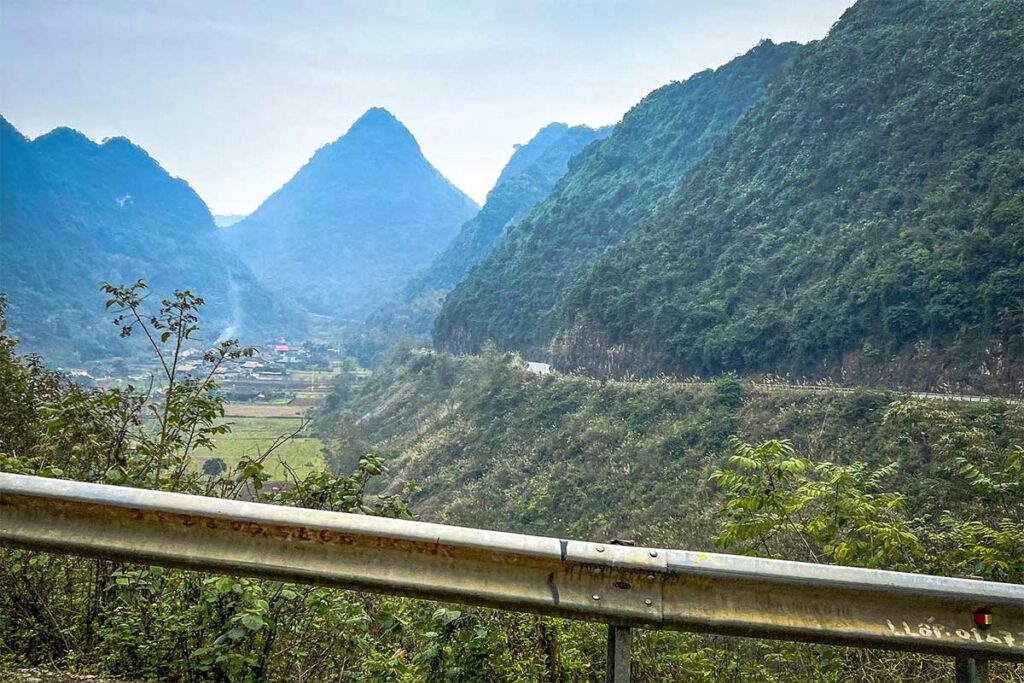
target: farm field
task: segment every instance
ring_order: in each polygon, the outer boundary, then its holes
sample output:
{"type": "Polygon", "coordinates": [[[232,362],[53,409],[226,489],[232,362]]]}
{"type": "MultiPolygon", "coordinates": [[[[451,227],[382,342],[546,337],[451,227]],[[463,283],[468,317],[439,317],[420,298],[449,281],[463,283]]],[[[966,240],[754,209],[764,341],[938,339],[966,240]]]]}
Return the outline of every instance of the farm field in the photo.
{"type": "Polygon", "coordinates": [[[339,374],[336,370],[329,371],[301,370],[292,370],[289,375],[290,380],[294,382],[302,382],[319,384],[322,383],[328,383],[339,374]]]}
{"type": "Polygon", "coordinates": [[[291,403],[228,403],[225,407],[225,415],[230,418],[275,418],[279,419],[292,418],[296,419],[304,415],[307,410],[312,407],[312,403],[306,403],[302,405],[298,405],[291,403]]]}
{"type": "Polygon", "coordinates": [[[295,396],[288,404],[295,407],[306,407],[318,405],[321,403],[326,394],[325,392],[316,392],[301,391],[295,392],[295,396]]]}
{"type": "Polygon", "coordinates": [[[297,391],[301,391],[322,392],[330,389],[331,383],[337,375],[337,371],[314,371],[292,370],[287,377],[287,382],[290,387],[297,391]]]}
{"type": "MultiPolygon", "coordinates": [[[[229,417],[224,420],[232,425],[232,432],[215,439],[216,449],[197,451],[193,457],[193,464],[198,470],[209,458],[219,458],[232,470],[243,457],[251,457],[268,448],[280,437],[290,434],[301,425],[301,417],[253,417],[229,417]]],[[[292,469],[300,478],[310,472],[323,469],[325,465],[322,455],[322,445],[319,439],[306,436],[300,436],[283,443],[264,463],[273,480],[289,480],[288,468],[292,469]]],[[[271,408],[288,406],[265,406],[271,408]]]]}

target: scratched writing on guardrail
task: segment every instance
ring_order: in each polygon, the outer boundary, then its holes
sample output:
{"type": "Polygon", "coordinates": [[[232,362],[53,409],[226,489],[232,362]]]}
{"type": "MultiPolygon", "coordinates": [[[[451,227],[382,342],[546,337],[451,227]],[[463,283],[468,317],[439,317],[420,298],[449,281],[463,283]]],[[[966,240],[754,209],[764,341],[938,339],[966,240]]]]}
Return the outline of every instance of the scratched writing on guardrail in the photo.
{"type": "Polygon", "coordinates": [[[913,626],[905,621],[895,622],[887,619],[886,623],[893,636],[905,638],[955,640],[1002,645],[1024,649],[1024,631],[1016,634],[1006,631],[993,629],[984,632],[975,627],[969,629],[959,628],[954,629],[942,624],[933,623],[932,619],[913,626]]]}

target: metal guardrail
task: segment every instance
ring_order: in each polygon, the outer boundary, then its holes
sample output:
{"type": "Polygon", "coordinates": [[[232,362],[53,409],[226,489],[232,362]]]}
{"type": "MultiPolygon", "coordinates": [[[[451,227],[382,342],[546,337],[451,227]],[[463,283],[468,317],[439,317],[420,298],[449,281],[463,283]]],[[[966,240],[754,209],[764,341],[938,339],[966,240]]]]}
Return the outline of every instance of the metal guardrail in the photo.
{"type": "Polygon", "coordinates": [[[609,669],[628,676],[628,626],[668,629],[934,653],[962,657],[1024,661],[1024,586],[668,549],[623,546],[516,534],[0,473],[0,544],[38,550],[362,590],[612,623],[609,638],[609,669]]]}

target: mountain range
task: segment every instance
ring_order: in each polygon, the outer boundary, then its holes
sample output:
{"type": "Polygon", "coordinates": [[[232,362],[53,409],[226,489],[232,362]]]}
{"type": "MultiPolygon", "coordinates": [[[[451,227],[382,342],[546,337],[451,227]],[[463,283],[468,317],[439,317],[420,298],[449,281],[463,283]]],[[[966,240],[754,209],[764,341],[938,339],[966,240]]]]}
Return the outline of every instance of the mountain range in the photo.
{"type": "Polygon", "coordinates": [[[802,47],[765,44],[725,66],[654,92],[632,110],[606,140],[588,149],[553,191],[447,297],[434,327],[436,347],[462,352],[478,350],[488,340],[559,367],[601,376],[650,375],[781,374],[932,389],[954,386],[975,391],[997,391],[1016,386],[1024,374],[1024,128],[1019,106],[1024,98],[1024,14],[1015,0],[861,0],[844,14],[824,39],[802,47]]]}
{"type": "Polygon", "coordinates": [[[474,353],[487,343],[595,376],[758,374],[803,375],[928,389],[950,386],[989,392],[1016,385],[1024,375],[1024,85],[1024,16],[1016,0],[860,0],[844,14],[824,39],[805,45],[765,41],[723,66],[659,88],[640,101],[611,130],[552,123],[515,150],[481,210],[431,165],[408,129],[384,108],[369,109],[344,135],[322,148],[251,216],[214,219],[196,193],[124,137],[96,143],[65,127],[30,141],[1,118],[3,183],[0,289],[9,296],[11,325],[28,347],[68,358],[94,358],[109,352],[109,340],[99,334],[98,282],[149,279],[157,290],[190,287],[208,300],[212,332],[304,334],[312,312],[322,331],[349,325],[343,347],[367,361],[400,336],[432,336],[439,350],[474,353]]]}
{"type": "Polygon", "coordinates": [[[67,364],[125,354],[113,327],[108,325],[99,288],[100,282],[129,283],[143,277],[161,298],[176,289],[188,289],[205,298],[206,337],[239,336],[255,341],[274,336],[307,334],[311,311],[335,320],[367,310],[401,289],[415,271],[429,264],[466,220],[476,213],[476,205],[429,165],[409,131],[386,110],[375,108],[365,113],[343,137],[319,150],[294,178],[249,216],[213,216],[186,181],[172,177],[139,146],[122,137],[96,143],[71,128],[60,128],[31,141],[5,119],[0,119],[2,162],[2,211],[0,215],[0,291],[8,298],[10,326],[28,350],[40,352],[53,361],[67,364]]]}
{"type": "Polygon", "coordinates": [[[562,290],[610,245],[615,244],[653,214],[682,177],[758,98],[766,81],[793,59],[800,47],[793,43],[777,45],[767,41],[715,71],[708,70],[654,91],[630,110],[604,141],[586,148],[547,198],[512,229],[498,247],[448,296],[436,323],[436,341],[444,349],[475,352],[488,339],[506,348],[517,348],[532,355],[551,336],[547,319],[562,290]]]}
{"type": "Polygon", "coordinates": [[[1024,121],[1024,13],[1016,0],[941,0],[893,2],[866,0],[849,9],[823,40],[807,46],[742,119],[692,168],[658,212],[630,239],[609,249],[584,275],[563,290],[555,348],[560,364],[586,367],[616,363],[642,374],[790,373],[925,388],[953,385],[979,392],[1012,387],[1024,376],[1024,121]]]}
{"type": "Polygon", "coordinates": [[[596,140],[602,139],[611,132],[611,128],[571,127],[563,123],[552,123],[541,129],[525,144],[517,145],[480,211],[463,225],[448,246],[424,269],[412,277],[399,294],[371,314],[367,320],[367,329],[362,332],[363,345],[349,345],[361,359],[368,360],[399,338],[427,336],[431,332],[434,319],[448,291],[461,281],[472,268],[489,254],[512,226],[549,194],[557,182],[566,172],[576,154],[596,140]]]}
{"type": "Polygon", "coordinates": [[[223,336],[257,336],[282,328],[301,329],[302,322],[263,287],[242,262],[220,246],[217,229],[205,204],[185,181],[170,176],[151,156],[125,138],[111,138],[97,144],[72,128],[58,128],[31,141],[0,116],[0,291],[8,297],[10,327],[28,350],[41,352],[50,360],[67,363],[125,354],[104,305],[99,283],[130,284],[143,277],[160,296],[168,296],[175,289],[189,289],[206,299],[203,336],[210,341],[223,336]]]}

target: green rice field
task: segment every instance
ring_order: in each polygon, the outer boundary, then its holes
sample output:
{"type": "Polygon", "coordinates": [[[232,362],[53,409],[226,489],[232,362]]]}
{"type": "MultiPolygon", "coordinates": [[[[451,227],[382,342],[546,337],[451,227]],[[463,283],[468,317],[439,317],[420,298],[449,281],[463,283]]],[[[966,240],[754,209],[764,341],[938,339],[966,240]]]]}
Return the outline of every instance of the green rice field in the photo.
{"type": "MultiPolygon", "coordinates": [[[[301,419],[296,417],[231,417],[224,420],[232,425],[232,431],[215,439],[216,449],[196,451],[193,456],[193,464],[198,470],[208,458],[221,458],[229,469],[233,469],[242,458],[256,456],[270,447],[277,438],[291,434],[301,425],[301,419]]],[[[325,466],[320,439],[300,435],[279,446],[264,463],[273,480],[289,480],[286,463],[300,478],[313,471],[323,470],[325,466]]]]}

